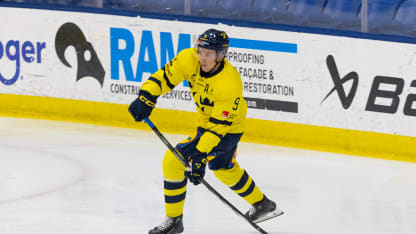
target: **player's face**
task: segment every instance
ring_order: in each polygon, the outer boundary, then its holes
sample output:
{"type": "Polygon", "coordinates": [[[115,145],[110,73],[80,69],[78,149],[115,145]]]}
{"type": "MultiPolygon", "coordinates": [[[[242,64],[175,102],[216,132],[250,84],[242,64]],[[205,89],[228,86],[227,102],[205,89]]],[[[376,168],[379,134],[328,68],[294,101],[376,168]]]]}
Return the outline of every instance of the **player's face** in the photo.
{"type": "Polygon", "coordinates": [[[204,72],[208,72],[212,70],[216,65],[216,51],[211,49],[201,48],[202,47],[198,48],[198,54],[201,66],[201,68],[204,72]]]}

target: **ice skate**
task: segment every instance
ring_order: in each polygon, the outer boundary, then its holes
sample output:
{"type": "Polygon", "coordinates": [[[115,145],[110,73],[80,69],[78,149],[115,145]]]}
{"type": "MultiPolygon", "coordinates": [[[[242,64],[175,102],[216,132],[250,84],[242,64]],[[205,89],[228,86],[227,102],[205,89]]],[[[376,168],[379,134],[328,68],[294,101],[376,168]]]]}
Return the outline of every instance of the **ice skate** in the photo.
{"type": "Polygon", "coordinates": [[[244,215],[255,223],[259,223],[278,216],[283,215],[281,214],[285,213],[276,207],[276,203],[270,200],[265,196],[264,197],[261,201],[254,204],[253,205],[251,209],[244,215]]]}
{"type": "Polygon", "coordinates": [[[181,214],[180,216],[172,218],[173,217],[166,217],[165,221],[163,222],[158,226],[149,231],[149,234],[171,234],[182,233],[184,229],[183,227],[182,216],[181,214]]]}

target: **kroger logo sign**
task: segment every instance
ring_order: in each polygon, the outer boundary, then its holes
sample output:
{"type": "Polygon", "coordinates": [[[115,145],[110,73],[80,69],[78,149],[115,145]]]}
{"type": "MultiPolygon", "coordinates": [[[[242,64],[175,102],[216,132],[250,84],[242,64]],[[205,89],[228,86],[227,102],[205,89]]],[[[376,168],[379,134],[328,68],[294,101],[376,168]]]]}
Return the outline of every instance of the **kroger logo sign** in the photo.
{"type": "Polygon", "coordinates": [[[0,41],[0,82],[6,85],[11,85],[15,83],[19,77],[23,64],[28,63],[36,63],[40,64],[42,61],[42,52],[46,47],[46,42],[36,42],[26,41],[22,42],[18,40],[10,40],[6,42],[0,41]],[[12,69],[9,68],[10,64],[14,64],[12,69]],[[6,73],[4,71],[6,66],[8,68],[6,73]],[[11,70],[12,72],[8,72],[11,70]]]}

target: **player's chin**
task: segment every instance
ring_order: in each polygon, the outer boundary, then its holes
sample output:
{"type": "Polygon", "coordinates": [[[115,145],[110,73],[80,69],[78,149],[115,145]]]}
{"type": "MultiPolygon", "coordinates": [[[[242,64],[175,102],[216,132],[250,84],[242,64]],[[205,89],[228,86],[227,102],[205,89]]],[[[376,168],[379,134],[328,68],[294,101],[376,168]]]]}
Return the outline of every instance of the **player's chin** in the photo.
{"type": "Polygon", "coordinates": [[[201,65],[201,69],[205,72],[209,72],[211,70],[209,66],[207,65],[201,65]]]}

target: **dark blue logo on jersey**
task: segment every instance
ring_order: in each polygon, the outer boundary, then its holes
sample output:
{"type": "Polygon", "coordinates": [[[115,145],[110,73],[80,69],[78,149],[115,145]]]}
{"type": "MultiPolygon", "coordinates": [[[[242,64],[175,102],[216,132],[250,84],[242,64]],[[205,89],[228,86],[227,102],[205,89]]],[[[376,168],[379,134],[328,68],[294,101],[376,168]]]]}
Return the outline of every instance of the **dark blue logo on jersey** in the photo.
{"type": "Polygon", "coordinates": [[[10,40],[6,42],[0,42],[0,62],[8,63],[13,63],[15,68],[13,74],[8,74],[11,72],[4,72],[4,70],[0,70],[0,80],[3,84],[7,85],[11,85],[15,83],[20,76],[21,68],[23,63],[42,63],[42,50],[46,48],[46,42],[36,42],[26,41],[22,42],[18,40],[10,40]]]}

